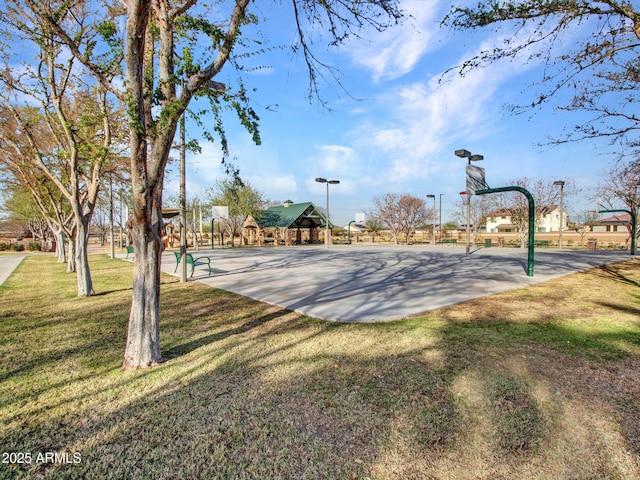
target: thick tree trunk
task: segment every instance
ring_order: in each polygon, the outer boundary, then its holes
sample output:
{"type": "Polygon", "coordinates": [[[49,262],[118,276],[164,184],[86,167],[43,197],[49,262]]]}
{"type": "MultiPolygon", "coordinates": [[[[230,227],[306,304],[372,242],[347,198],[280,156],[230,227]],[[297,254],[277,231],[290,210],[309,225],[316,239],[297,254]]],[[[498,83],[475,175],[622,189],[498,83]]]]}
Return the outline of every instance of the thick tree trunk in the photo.
{"type": "Polygon", "coordinates": [[[132,229],[133,244],[135,252],[132,303],[129,321],[127,341],[123,365],[123,369],[138,369],[156,365],[162,362],[159,337],[161,256],[163,246],[160,235],[160,224],[161,220],[158,207],[157,213],[152,215],[155,220],[147,221],[143,217],[141,221],[134,219],[132,229]]]}
{"type": "Polygon", "coordinates": [[[86,219],[82,219],[82,222],[78,222],[75,243],[75,263],[78,291],[78,296],[82,297],[95,295],[95,294],[92,284],[92,280],[89,267],[87,247],[88,241],[88,223],[86,219]]]}

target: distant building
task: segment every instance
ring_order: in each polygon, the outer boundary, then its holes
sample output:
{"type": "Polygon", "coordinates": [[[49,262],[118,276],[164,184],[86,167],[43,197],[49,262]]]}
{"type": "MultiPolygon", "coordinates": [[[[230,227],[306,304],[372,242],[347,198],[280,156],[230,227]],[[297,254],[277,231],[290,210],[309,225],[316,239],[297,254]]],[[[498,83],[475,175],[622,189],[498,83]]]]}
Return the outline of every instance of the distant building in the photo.
{"type": "MultiPolygon", "coordinates": [[[[254,217],[249,215],[246,219],[243,226],[242,241],[244,245],[257,245],[262,246],[266,244],[283,245],[288,245],[308,243],[319,243],[319,230],[324,229],[325,223],[325,216],[311,202],[297,203],[287,200],[283,205],[270,207],[254,217]]],[[[334,227],[329,223],[330,228],[334,227]]]]}
{"type": "Polygon", "coordinates": [[[344,226],[343,228],[348,231],[349,230],[353,233],[365,233],[368,231],[368,227],[364,223],[356,222],[344,226]]]}
{"type": "Polygon", "coordinates": [[[598,220],[592,221],[591,231],[595,233],[612,232],[628,232],[628,227],[631,222],[631,216],[626,213],[622,213],[598,220]]]}
{"type": "MultiPolygon", "coordinates": [[[[561,229],[566,230],[568,220],[568,216],[565,210],[561,211],[560,207],[556,205],[537,207],[537,211],[539,218],[536,227],[537,232],[557,232],[561,229]]],[[[504,233],[517,232],[518,227],[513,222],[513,217],[515,213],[515,209],[511,208],[503,208],[495,211],[488,215],[486,223],[486,231],[489,233],[504,233]]]]}

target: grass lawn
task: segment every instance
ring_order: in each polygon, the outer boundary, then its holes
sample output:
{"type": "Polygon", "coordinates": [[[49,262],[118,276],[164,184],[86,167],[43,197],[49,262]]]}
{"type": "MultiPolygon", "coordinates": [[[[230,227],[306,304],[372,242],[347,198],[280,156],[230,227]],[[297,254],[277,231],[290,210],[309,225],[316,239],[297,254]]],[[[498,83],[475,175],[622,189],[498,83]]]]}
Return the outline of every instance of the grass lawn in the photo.
{"type": "Polygon", "coordinates": [[[320,321],[196,283],[181,284],[171,277],[163,276],[161,342],[166,362],[153,370],[121,371],[131,294],[132,264],[97,255],[90,258],[97,297],[76,298],[76,280],[51,256],[28,257],[0,289],[0,478],[229,479],[619,479],[640,479],[640,259],[634,259],[527,288],[482,298],[409,319],[381,324],[342,324],[320,321]]]}

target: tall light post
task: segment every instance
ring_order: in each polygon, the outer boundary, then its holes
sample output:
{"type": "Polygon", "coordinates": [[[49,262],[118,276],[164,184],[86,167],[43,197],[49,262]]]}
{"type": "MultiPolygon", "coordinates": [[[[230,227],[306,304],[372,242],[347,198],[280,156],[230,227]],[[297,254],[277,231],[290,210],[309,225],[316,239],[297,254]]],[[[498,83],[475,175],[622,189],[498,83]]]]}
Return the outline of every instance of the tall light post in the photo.
{"type": "Polygon", "coordinates": [[[560,215],[559,238],[559,249],[562,249],[562,240],[564,219],[563,202],[563,193],[565,182],[563,181],[556,181],[552,184],[555,185],[560,186],[560,215]]]}
{"type": "Polygon", "coordinates": [[[432,198],[433,200],[433,214],[434,218],[432,232],[432,245],[435,245],[435,236],[436,210],[435,195],[433,194],[427,194],[426,197],[428,198],[432,198]]]}
{"type": "Polygon", "coordinates": [[[330,231],[329,222],[329,184],[340,184],[339,180],[329,180],[319,177],[314,180],[319,183],[326,183],[326,209],[325,232],[325,245],[328,249],[329,245],[329,235],[330,231]]]}
{"type": "Polygon", "coordinates": [[[179,173],[180,177],[179,195],[180,237],[180,244],[179,248],[180,256],[179,266],[180,276],[180,282],[184,284],[187,280],[187,274],[186,253],[187,251],[186,236],[187,229],[186,228],[187,217],[186,210],[186,151],[185,128],[185,115],[183,111],[181,116],[179,125],[180,141],[179,173]]]}
{"type": "Polygon", "coordinates": [[[442,240],[442,196],[445,194],[440,193],[439,196],[439,227],[438,232],[439,230],[440,237],[442,240]]]}
{"type": "MultiPolygon", "coordinates": [[[[467,191],[467,208],[466,231],[466,255],[470,255],[470,212],[471,196],[471,192],[467,191]]],[[[471,152],[465,149],[454,150],[455,155],[461,158],[468,158],[468,165],[471,165],[471,161],[480,161],[484,159],[483,155],[475,154],[471,154],[471,152]]]]}

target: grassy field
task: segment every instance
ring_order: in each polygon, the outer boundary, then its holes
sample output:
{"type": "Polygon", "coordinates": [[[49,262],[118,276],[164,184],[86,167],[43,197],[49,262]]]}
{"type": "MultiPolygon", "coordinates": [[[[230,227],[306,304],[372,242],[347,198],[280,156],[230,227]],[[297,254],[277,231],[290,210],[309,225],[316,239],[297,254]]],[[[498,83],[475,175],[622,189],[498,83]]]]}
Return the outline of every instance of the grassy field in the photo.
{"type": "Polygon", "coordinates": [[[404,321],[360,325],[323,322],[195,283],[181,284],[169,276],[163,277],[161,342],[166,362],[155,369],[130,372],[121,371],[131,290],[131,264],[97,255],[90,258],[97,297],[77,299],[75,279],[50,256],[28,257],[0,289],[0,478],[229,479],[640,479],[640,260],[635,259],[503,294],[481,298],[404,321]]]}

